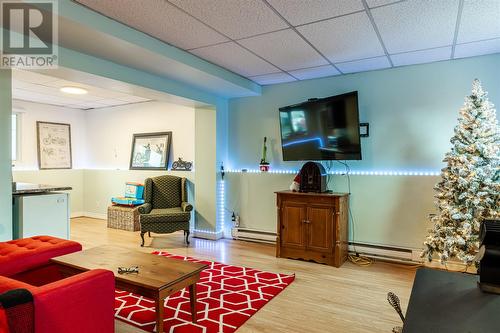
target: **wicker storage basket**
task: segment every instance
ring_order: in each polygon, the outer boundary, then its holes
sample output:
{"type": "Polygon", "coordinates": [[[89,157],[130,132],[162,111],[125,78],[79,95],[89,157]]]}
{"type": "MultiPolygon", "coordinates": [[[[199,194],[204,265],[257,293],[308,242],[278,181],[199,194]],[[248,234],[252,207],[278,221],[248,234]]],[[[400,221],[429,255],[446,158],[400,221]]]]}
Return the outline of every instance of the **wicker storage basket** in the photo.
{"type": "Polygon", "coordinates": [[[140,230],[139,217],[138,207],[114,206],[108,206],[107,223],[107,227],[112,228],[125,230],[132,231],[136,231],[140,230]]]}

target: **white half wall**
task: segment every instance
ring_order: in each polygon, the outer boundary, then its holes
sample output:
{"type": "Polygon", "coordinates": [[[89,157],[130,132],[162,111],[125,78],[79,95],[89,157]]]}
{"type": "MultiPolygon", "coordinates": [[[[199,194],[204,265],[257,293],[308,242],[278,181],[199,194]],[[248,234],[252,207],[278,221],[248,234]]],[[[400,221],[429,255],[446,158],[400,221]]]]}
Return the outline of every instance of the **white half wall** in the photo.
{"type": "Polygon", "coordinates": [[[146,178],[164,175],[173,175],[187,178],[188,182],[188,201],[195,206],[194,195],[194,172],[178,171],[158,171],[136,170],[103,170],[89,169],[83,171],[84,192],[83,193],[83,215],[98,218],[106,218],[107,208],[111,203],[111,197],[124,196],[125,187],[125,183],[130,181],[144,183],[146,178]]]}
{"type": "Polygon", "coordinates": [[[39,184],[46,184],[58,186],[69,186],[73,189],[65,192],[69,193],[70,203],[70,213],[72,217],[80,216],[84,215],[84,169],[65,169],[63,170],[21,170],[13,171],[13,179],[18,182],[23,182],[39,184]]]}

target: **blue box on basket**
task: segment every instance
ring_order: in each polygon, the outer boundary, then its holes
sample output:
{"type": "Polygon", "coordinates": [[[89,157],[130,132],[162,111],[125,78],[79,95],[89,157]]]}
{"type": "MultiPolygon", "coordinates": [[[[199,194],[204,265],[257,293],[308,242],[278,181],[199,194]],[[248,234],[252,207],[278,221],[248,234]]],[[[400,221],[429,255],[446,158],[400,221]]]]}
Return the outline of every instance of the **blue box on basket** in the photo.
{"type": "Polygon", "coordinates": [[[126,183],[125,193],[125,197],[130,198],[142,199],[143,198],[144,190],[144,185],[139,183],[129,182],[126,183]]]}
{"type": "Polygon", "coordinates": [[[143,199],[144,189],[144,185],[139,183],[127,182],[125,190],[125,197],[113,197],[111,200],[113,204],[118,205],[134,206],[143,204],[146,201],[143,199]]]}

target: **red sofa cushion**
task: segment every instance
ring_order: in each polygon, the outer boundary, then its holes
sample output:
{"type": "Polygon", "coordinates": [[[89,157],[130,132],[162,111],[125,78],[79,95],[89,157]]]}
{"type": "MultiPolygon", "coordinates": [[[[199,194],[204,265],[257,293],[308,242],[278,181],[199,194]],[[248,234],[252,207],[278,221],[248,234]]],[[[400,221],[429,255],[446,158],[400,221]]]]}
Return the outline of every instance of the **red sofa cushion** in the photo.
{"type": "Polygon", "coordinates": [[[29,238],[19,239],[6,242],[0,242],[0,275],[11,276],[36,267],[47,264],[51,258],[79,251],[83,248],[79,243],[73,241],[47,236],[37,236],[29,238]]]}

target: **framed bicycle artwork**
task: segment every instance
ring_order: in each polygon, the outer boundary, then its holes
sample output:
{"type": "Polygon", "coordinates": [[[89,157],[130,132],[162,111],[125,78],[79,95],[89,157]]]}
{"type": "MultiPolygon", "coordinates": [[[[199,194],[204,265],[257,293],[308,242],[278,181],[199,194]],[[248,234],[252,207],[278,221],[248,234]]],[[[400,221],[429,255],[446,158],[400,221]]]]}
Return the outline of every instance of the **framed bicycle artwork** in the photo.
{"type": "Polygon", "coordinates": [[[70,124],[57,123],[38,121],[36,122],[37,130],[38,165],[40,170],[51,169],[72,169],[71,129],[70,124]]]}
{"type": "Polygon", "coordinates": [[[133,136],[130,163],[130,169],[133,170],[139,169],[154,170],[167,170],[169,161],[172,132],[159,132],[155,133],[148,133],[134,134],[133,136]]]}

